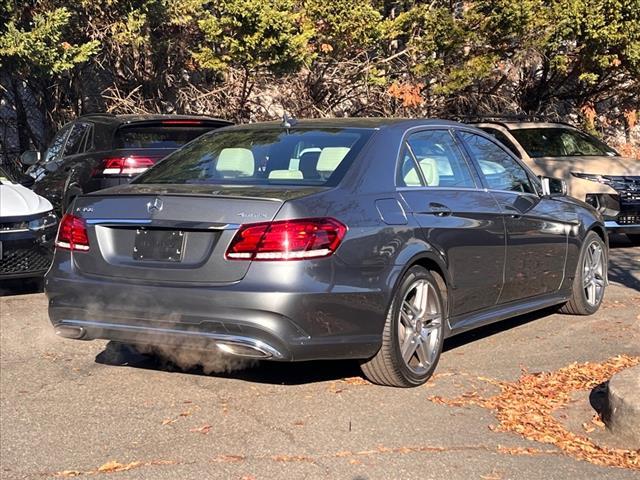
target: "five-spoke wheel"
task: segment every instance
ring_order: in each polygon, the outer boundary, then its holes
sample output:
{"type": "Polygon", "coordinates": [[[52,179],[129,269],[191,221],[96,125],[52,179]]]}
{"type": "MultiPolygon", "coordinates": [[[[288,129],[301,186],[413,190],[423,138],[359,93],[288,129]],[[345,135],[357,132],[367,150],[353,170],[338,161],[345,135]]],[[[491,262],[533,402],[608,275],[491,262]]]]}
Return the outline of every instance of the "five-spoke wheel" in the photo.
{"type": "Polygon", "coordinates": [[[599,308],[604,296],[606,284],[607,260],[606,246],[602,238],[591,230],[586,235],[581,248],[572,289],[572,295],[568,302],[561,307],[561,312],[582,315],[589,315],[595,313],[599,308]]]}
{"type": "Polygon", "coordinates": [[[395,294],[385,323],[382,346],[374,357],[362,363],[363,372],[372,381],[379,384],[404,387],[416,386],[426,382],[435,369],[441,352],[444,338],[444,326],[446,319],[446,286],[442,278],[436,273],[417,265],[410,268],[404,276],[395,294]]]}

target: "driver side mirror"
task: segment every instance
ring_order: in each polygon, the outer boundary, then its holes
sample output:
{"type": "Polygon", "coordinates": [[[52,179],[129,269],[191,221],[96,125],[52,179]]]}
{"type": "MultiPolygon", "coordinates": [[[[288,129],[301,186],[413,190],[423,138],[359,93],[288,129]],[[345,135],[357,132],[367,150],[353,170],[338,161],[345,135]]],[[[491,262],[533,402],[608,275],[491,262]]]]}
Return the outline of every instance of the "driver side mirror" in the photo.
{"type": "Polygon", "coordinates": [[[27,165],[28,166],[36,164],[40,159],[40,152],[33,150],[28,150],[24,152],[23,152],[20,157],[20,161],[23,165],[27,165]]]}
{"type": "Polygon", "coordinates": [[[540,176],[540,178],[542,185],[542,191],[544,197],[550,197],[567,196],[567,186],[566,182],[562,179],[552,177],[540,176]]]}

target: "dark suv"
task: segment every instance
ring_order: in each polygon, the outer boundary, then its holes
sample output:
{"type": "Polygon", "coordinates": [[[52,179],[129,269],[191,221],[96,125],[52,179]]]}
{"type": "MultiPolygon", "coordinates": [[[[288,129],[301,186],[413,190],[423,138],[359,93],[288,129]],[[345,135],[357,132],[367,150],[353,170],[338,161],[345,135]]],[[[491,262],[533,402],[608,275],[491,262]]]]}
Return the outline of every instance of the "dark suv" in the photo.
{"type": "Polygon", "coordinates": [[[173,151],[210,130],[231,125],[229,121],[203,116],[161,115],[131,115],[91,114],[79,118],[65,125],[56,135],[43,155],[33,151],[24,152],[21,158],[22,163],[29,166],[27,172],[34,180],[33,190],[51,201],[56,211],[63,213],[72,200],[78,195],[129,182],[133,178],[173,151]]]}

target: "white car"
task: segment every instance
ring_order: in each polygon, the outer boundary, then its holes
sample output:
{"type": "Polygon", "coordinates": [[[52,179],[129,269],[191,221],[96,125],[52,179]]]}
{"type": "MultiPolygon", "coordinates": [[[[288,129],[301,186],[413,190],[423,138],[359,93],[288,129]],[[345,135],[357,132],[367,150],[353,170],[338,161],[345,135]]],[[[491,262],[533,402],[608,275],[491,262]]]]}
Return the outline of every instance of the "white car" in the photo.
{"type": "Polygon", "coordinates": [[[55,237],[58,220],[49,201],[21,185],[11,182],[8,176],[0,168],[0,282],[10,278],[27,277],[42,277],[51,264],[53,249],[53,241],[55,237]]]}

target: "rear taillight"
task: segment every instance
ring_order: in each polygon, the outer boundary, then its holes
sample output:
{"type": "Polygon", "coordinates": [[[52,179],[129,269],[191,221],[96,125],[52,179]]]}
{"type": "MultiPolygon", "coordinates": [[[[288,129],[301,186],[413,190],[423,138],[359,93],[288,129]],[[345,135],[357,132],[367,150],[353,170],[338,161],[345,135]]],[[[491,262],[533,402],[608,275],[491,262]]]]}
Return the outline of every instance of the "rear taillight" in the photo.
{"type": "Polygon", "coordinates": [[[238,230],[226,252],[226,258],[232,260],[297,260],[330,256],[338,248],[348,228],[334,218],[313,218],[309,219],[290,220],[260,223],[245,225],[238,230]]]}
{"type": "Polygon", "coordinates": [[[129,156],[127,157],[113,157],[104,159],[100,165],[93,170],[93,176],[111,176],[134,175],[142,173],[155,164],[155,159],[150,157],[129,156]]]}
{"type": "Polygon", "coordinates": [[[54,245],[58,248],[70,250],[85,251],[89,251],[89,243],[85,219],[69,214],[65,214],[62,219],[59,228],[56,240],[54,245]]]}

